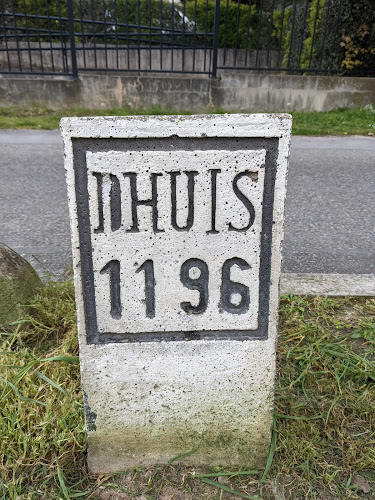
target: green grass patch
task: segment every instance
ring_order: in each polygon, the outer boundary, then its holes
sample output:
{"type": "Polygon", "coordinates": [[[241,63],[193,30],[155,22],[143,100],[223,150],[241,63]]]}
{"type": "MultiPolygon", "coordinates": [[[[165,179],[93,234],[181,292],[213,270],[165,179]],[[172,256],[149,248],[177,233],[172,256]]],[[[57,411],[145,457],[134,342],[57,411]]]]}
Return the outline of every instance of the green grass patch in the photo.
{"type": "Polygon", "coordinates": [[[16,500],[90,498],[104,500],[141,499],[205,499],[264,498],[350,499],[375,498],[375,298],[281,297],[274,421],[272,441],[267,465],[264,471],[188,468],[173,460],[164,467],[135,468],[118,474],[95,476],[88,474],[85,461],[86,441],[80,384],[73,284],[69,281],[62,284],[49,283],[19,320],[0,333],[0,498],[16,500]]]}
{"type": "MultiPolygon", "coordinates": [[[[122,116],[133,115],[192,114],[188,111],[167,110],[159,107],[154,107],[136,111],[129,107],[117,109],[102,109],[90,110],[82,108],[76,108],[52,110],[38,105],[34,105],[28,108],[16,107],[0,108],[0,129],[41,129],[48,130],[57,129],[61,118],[67,116],[122,116]]],[[[355,108],[351,109],[340,109],[327,112],[292,112],[293,118],[293,134],[300,135],[362,135],[375,134],[375,112],[370,108],[362,109],[355,108]]],[[[228,111],[219,108],[215,113],[223,113],[228,111]]]]}

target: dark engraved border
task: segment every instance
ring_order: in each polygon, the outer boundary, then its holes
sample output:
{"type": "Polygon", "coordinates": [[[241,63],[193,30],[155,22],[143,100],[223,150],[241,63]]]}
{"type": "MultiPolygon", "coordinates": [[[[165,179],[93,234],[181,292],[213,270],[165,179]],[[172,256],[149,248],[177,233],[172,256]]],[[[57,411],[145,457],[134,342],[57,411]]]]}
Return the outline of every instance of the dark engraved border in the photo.
{"type": "Polygon", "coordinates": [[[269,302],[271,271],[271,257],[274,193],[277,165],[279,138],[181,138],[173,137],[158,139],[153,138],[131,139],[72,139],[76,197],[80,251],[81,276],[84,307],[84,313],[88,344],[100,344],[124,342],[167,341],[180,341],[204,339],[209,340],[266,340],[268,335],[269,302]],[[140,150],[144,149],[161,150],[166,151],[175,150],[205,150],[209,149],[228,150],[253,150],[266,149],[261,241],[258,328],[254,330],[242,329],[218,331],[210,330],[186,332],[173,331],[163,332],[125,333],[99,333],[97,322],[92,254],[86,157],[88,151],[94,152],[140,150]]]}

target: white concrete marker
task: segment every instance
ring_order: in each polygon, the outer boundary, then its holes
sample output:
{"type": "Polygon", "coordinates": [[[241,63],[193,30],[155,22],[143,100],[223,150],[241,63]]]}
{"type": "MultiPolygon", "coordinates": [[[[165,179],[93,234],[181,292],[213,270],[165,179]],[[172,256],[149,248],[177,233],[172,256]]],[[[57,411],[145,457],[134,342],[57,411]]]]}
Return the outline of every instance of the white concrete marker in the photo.
{"type": "Polygon", "coordinates": [[[290,115],[251,115],[97,118],[67,118],[60,121],[64,144],[71,221],[81,367],[89,445],[88,454],[89,468],[96,473],[110,472],[137,465],[164,464],[178,455],[186,454],[180,461],[194,465],[263,467],[266,459],[270,438],[275,368],[275,352],[286,178],[291,126],[290,115]]]}

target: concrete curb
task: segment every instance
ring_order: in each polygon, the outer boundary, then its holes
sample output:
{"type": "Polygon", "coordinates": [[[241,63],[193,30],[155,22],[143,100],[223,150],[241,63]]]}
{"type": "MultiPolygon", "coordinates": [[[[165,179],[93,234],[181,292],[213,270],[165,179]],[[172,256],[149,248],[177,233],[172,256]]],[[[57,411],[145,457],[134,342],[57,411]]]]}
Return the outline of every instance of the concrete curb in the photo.
{"type": "Polygon", "coordinates": [[[290,273],[283,273],[281,276],[281,294],[309,295],[351,296],[375,296],[375,274],[363,274],[359,275],[349,274],[320,274],[290,273]]]}

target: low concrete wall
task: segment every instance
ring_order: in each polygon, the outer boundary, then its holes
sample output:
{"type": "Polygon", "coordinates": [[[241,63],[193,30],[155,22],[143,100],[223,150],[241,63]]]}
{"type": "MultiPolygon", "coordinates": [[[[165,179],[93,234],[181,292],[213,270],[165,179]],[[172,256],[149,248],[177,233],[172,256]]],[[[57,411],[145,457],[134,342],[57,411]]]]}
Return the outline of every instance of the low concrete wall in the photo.
{"type": "Polygon", "coordinates": [[[109,73],[99,74],[91,74],[80,73],[80,79],[76,81],[62,77],[0,75],[0,106],[22,105],[27,106],[34,102],[40,103],[52,108],[79,106],[90,108],[131,107],[135,109],[157,106],[177,110],[189,110],[195,112],[213,111],[219,108],[228,111],[326,111],[340,107],[364,106],[375,103],[375,78],[364,78],[278,75],[246,73],[237,73],[222,71],[219,79],[211,79],[206,76],[193,75],[151,74],[134,75],[109,73]]]}

